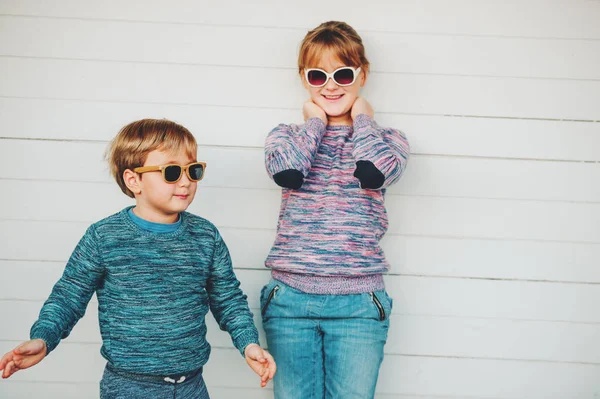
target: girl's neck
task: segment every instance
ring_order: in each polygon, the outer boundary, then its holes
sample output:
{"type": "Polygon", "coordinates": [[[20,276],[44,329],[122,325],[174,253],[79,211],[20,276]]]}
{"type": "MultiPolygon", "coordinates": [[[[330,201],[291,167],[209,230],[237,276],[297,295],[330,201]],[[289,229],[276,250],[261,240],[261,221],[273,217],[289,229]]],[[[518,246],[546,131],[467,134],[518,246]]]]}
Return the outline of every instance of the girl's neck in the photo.
{"type": "Polygon", "coordinates": [[[346,112],[348,113],[342,115],[336,116],[328,116],[328,126],[351,126],[353,123],[350,112],[346,112]]]}

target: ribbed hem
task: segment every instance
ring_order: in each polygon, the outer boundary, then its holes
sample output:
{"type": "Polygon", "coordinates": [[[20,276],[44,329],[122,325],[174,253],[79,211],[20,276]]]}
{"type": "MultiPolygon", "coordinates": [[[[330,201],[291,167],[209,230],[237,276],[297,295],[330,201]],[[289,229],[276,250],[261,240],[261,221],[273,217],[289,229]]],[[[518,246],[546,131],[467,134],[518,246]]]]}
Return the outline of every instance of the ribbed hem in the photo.
{"type": "Polygon", "coordinates": [[[371,126],[373,120],[369,115],[365,114],[359,114],[358,116],[354,118],[353,122],[353,126],[355,131],[359,129],[367,126],[371,126]]]}
{"type": "Polygon", "coordinates": [[[30,340],[37,339],[41,339],[45,341],[47,347],[47,351],[46,356],[57,347],[61,339],[54,333],[50,330],[42,327],[37,327],[34,329],[33,327],[30,333],[30,340]]]}
{"type": "Polygon", "coordinates": [[[308,119],[305,123],[305,128],[309,133],[312,132],[316,132],[315,137],[316,138],[320,140],[325,132],[326,125],[320,118],[316,117],[313,117],[308,119]]]}
{"type": "Polygon", "coordinates": [[[260,346],[259,340],[258,333],[256,329],[250,330],[243,333],[236,337],[234,341],[234,345],[240,352],[243,358],[244,356],[244,351],[246,347],[250,344],[254,343],[260,346]]]}
{"type": "Polygon", "coordinates": [[[381,290],[385,288],[385,286],[382,274],[375,274],[356,276],[315,276],[272,270],[272,278],[299,290],[307,293],[328,295],[341,294],[355,294],[381,290]]]}

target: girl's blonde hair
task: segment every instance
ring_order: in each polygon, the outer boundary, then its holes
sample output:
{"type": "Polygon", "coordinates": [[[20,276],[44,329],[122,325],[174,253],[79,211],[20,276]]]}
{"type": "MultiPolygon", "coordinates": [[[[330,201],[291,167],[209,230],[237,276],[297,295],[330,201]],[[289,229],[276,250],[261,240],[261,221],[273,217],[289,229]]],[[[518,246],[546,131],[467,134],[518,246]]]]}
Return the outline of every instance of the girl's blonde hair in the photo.
{"type": "Polygon", "coordinates": [[[346,66],[361,67],[365,74],[369,72],[369,62],[365,54],[365,49],[361,38],[353,28],[344,22],[336,21],[329,21],[321,24],[317,27],[307,33],[301,44],[298,60],[299,73],[302,75],[305,68],[315,67],[323,53],[328,50],[332,51],[346,66]]]}
{"type": "Polygon", "coordinates": [[[155,150],[170,152],[184,151],[191,160],[195,161],[197,156],[197,142],[188,129],[174,122],[164,119],[142,119],[131,123],[123,127],[112,141],[104,155],[109,164],[111,173],[122,191],[132,199],[135,195],[127,188],[123,176],[124,171],[128,169],[132,170],[137,167],[143,166],[149,153],[155,150]]]}

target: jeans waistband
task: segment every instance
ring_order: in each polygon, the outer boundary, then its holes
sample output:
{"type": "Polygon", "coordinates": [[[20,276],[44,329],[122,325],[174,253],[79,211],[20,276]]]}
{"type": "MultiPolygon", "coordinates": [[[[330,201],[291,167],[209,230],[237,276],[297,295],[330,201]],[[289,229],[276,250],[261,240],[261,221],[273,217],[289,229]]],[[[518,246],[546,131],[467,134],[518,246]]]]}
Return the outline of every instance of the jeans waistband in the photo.
{"type": "Polygon", "coordinates": [[[122,377],[131,379],[139,381],[143,381],[159,383],[172,384],[178,384],[190,379],[202,373],[203,368],[202,367],[196,370],[186,373],[170,375],[154,375],[134,373],[124,371],[116,368],[109,363],[107,363],[106,367],[109,371],[118,375],[122,377]]]}

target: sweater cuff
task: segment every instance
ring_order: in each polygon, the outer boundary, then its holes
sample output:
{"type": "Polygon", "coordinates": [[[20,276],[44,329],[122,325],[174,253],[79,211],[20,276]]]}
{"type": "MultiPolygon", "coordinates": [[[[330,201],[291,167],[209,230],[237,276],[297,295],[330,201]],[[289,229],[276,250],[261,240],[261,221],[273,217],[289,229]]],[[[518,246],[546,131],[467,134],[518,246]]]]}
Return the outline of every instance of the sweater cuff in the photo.
{"type": "Polygon", "coordinates": [[[353,122],[353,126],[355,131],[362,128],[371,126],[373,122],[373,120],[369,115],[365,114],[360,114],[354,118],[353,122]]]}
{"type": "Polygon", "coordinates": [[[57,347],[60,341],[60,337],[58,336],[49,329],[42,327],[37,327],[34,329],[33,327],[30,333],[30,340],[37,339],[41,339],[45,341],[47,349],[46,356],[57,347]]]}
{"type": "Polygon", "coordinates": [[[305,128],[307,132],[318,133],[314,136],[320,140],[324,134],[326,129],[326,125],[320,118],[316,117],[313,117],[308,119],[305,123],[305,128]]]}
{"type": "Polygon", "coordinates": [[[254,343],[260,346],[259,340],[258,333],[256,329],[248,329],[248,330],[239,335],[235,338],[233,342],[235,347],[240,351],[242,357],[246,357],[245,356],[244,352],[246,347],[250,344],[254,343]]]}

